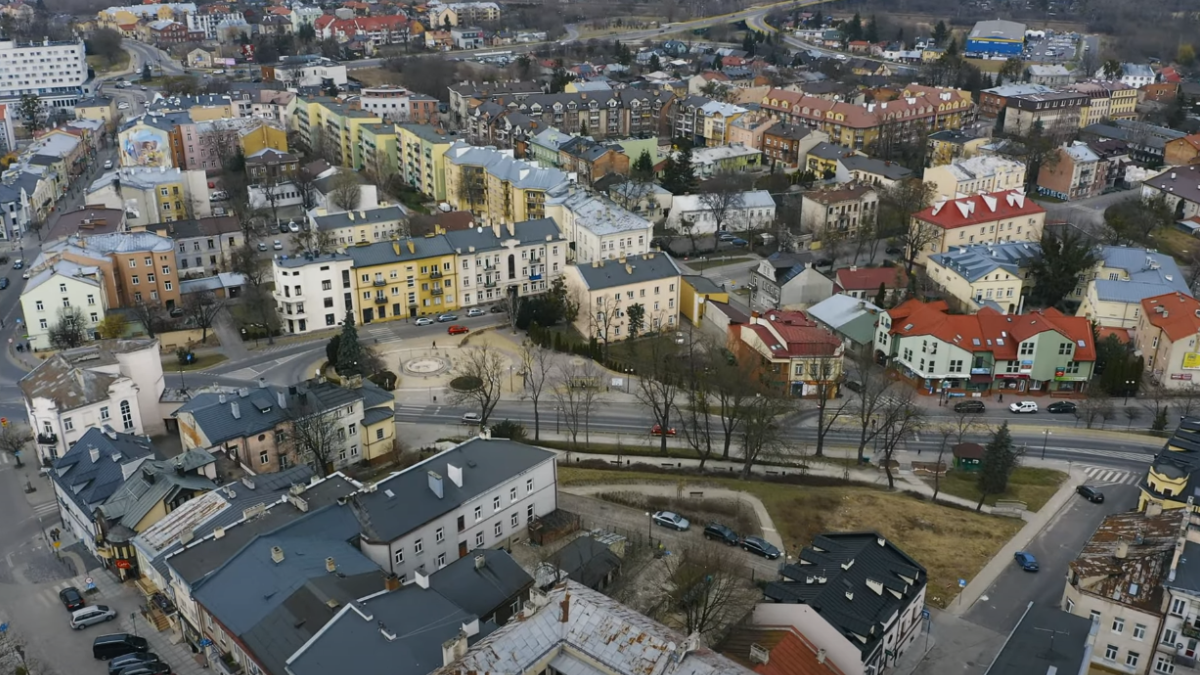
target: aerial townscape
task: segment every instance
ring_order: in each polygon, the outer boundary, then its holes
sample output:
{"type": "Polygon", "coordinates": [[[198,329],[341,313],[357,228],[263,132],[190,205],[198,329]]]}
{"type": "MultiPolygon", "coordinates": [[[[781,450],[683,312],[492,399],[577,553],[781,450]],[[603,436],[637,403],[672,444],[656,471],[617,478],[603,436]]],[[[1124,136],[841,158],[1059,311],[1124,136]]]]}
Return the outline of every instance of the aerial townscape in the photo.
{"type": "Polygon", "coordinates": [[[113,6],[81,0],[0,1],[0,675],[1200,675],[1200,62],[1200,6],[1178,0],[904,0],[596,0],[210,0],[113,6]]]}

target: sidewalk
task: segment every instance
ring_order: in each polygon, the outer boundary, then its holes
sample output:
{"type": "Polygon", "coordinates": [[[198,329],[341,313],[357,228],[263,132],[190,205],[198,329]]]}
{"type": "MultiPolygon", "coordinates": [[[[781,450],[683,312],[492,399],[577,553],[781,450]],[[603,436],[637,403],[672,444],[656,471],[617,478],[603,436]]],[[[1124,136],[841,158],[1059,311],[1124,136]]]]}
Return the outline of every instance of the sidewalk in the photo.
{"type": "Polygon", "coordinates": [[[221,352],[225,354],[228,362],[235,362],[249,357],[250,353],[233,323],[227,307],[218,313],[211,329],[217,336],[221,345],[221,352]]]}
{"type": "MultiPolygon", "coordinates": [[[[129,611],[121,611],[119,619],[120,629],[146,638],[150,645],[150,650],[171,666],[172,673],[176,675],[205,675],[205,669],[201,667],[191,649],[176,632],[170,631],[159,632],[135,607],[129,607],[129,611]]],[[[131,583],[121,584],[110,571],[101,569],[93,572],[91,577],[95,583],[99,595],[112,603],[114,598],[129,598],[140,605],[143,598],[131,583]]]]}

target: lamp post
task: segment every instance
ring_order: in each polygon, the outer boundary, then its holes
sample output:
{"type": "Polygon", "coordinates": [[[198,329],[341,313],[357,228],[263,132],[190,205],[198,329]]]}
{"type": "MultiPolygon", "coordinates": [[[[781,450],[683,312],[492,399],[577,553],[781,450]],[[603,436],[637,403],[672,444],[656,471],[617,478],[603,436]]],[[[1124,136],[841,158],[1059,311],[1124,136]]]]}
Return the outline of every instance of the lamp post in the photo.
{"type": "Polygon", "coordinates": [[[1041,455],[1041,459],[1045,459],[1046,452],[1048,440],[1048,436],[1051,435],[1051,431],[1047,428],[1044,432],[1044,439],[1042,451],[1041,455]]]}
{"type": "Polygon", "coordinates": [[[1133,380],[1125,380],[1125,405],[1127,405],[1132,387],[1137,383],[1133,380]]]}
{"type": "Polygon", "coordinates": [[[647,532],[648,541],[648,545],[652,543],[652,533],[651,535],[653,519],[652,518],[652,514],[649,512],[644,512],[648,519],[647,532]]]}

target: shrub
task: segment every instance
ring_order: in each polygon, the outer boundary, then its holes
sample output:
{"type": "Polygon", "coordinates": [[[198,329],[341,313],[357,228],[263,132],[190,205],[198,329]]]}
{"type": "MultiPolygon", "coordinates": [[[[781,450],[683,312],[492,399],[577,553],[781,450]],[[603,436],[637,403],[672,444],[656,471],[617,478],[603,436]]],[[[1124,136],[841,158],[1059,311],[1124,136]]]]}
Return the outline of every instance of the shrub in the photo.
{"type": "Polygon", "coordinates": [[[505,419],[503,421],[493,425],[490,427],[491,435],[495,438],[502,438],[516,441],[520,441],[527,438],[527,432],[525,426],[520,423],[505,419]]]}

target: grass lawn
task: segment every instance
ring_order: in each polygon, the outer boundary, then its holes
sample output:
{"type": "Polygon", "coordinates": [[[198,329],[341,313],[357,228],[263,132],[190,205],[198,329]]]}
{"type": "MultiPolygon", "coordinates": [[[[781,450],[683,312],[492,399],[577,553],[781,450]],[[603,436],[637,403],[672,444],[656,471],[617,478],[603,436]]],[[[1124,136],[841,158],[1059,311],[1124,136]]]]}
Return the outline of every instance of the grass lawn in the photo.
{"type": "MultiPolygon", "coordinates": [[[[943,609],[957,592],[957,579],[971,579],[1024,524],[1019,520],[989,516],[925,501],[900,492],[890,492],[865,486],[815,487],[711,477],[702,479],[688,477],[688,482],[703,482],[752,493],[762,500],[789,549],[796,545],[808,545],[816,534],[829,531],[878,531],[927,568],[929,576],[928,602],[943,609]]],[[[654,474],[559,467],[558,479],[562,485],[579,484],[649,482],[676,484],[677,480],[654,474]]]]}
{"type": "Polygon", "coordinates": [[[1170,254],[1181,264],[1186,264],[1187,254],[1200,248],[1200,240],[1174,228],[1160,228],[1152,232],[1151,237],[1157,250],[1170,254]]]}
{"type": "Polygon", "coordinates": [[[110,64],[102,57],[97,55],[86,56],[88,64],[99,74],[124,70],[128,67],[130,56],[128,52],[121,50],[114,62],[110,64]]]}
{"type": "Polygon", "coordinates": [[[725,258],[719,258],[700,260],[692,260],[685,263],[691,268],[698,271],[704,270],[712,268],[749,262],[753,260],[751,257],[729,257],[725,258]]]}
{"type": "Polygon", "coordinates": [[[181,367],[176,357],[172,356],[171,358],[163,360],[163,370],[168,373],[172,372],[201,370],[210,367],[227,360],[227,356],[220,353],[212,353],[197,356],[194,362],[181,367]]]}
{"type": "MultiPolygon", "coordinates": [[[[997,500],[1015,500],[1025,502],[1029,511],[1038,511],[1058,489],[1060,485],[1066,478],[1066,473],[1049,469],[1029,467],[1018,467],[1009,479],[1008,489],[1005,493],[988,497],[984,503],[993,506],[997,500]]],[[[951,470],[941,479],[940,486],[942,492],[977,502],[980,495],[977,485],[977,473],[966,472],[951,470]]],[[[932,477],[925,482],[933,484],[932,477]]]]}

